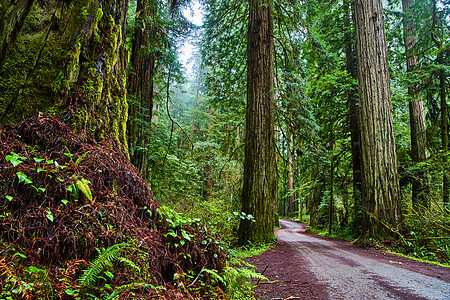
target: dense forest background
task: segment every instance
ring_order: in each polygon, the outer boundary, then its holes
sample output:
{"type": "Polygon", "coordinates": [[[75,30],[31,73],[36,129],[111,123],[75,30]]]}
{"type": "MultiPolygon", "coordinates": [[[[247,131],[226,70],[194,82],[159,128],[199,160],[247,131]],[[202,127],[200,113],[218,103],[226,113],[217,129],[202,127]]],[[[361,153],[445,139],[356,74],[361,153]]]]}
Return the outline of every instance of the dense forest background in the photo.
{"type": "MultiPolygon", "coordinates": [[[[130,146],[131,159],[144,155],[148,161],[139,163],[159,201],[195,217],[200,217],[232,240],[239,221],[248,217],[241,214],[241,195],[244,154],[246,99],[248,5],[246,1],[203,1],[204,23],[200,29],[180,18],[174,24],[169,12],[163,13],[164,2],[158,11],[159,22],[170,22],[158,29],[173,37],[172,47],[161,47],[167,43],[157,41],[149,54],[155,56],[156,66],[153,79],[152,118],[145,120],[146,110],[143,115],[130,115],[130,120],[141,123],[147,139],[144,147],[130,146]],[[192,73],[183,77],[176,53],[176,40],[191,38],[194,33],[200,51],[194,55],[192,73]]],[[[278,187],[276,213],[278,217],[292,217],[309,223],[312,228],[357,238],[361,233],[363,214],[361,200],[361,162],[359,142],[358,83],[356,73],[355,18],[352,1],[310,1],[306,3],[275,1],[273,5],[275,76],[275,128],[278,187]]],[[[383,2],[392,100],[393,125],[398,166],[402,222],[386,229],[396,238],[403,239],[405,248],[419,256],[430,258],[436,255],[449,258],[448,217],[447,115],[449,48],[449,3],[442,1],[390,1],[383,2]]]]}

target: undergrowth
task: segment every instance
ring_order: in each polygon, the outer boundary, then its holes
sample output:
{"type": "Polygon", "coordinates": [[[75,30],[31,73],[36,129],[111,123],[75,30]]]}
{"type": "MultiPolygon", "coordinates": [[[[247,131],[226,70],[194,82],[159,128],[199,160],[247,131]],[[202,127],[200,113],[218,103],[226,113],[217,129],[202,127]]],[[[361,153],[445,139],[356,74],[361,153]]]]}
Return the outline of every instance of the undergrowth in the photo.
{"type": "Polygon", "coordinates": [[[226,256],[223,245],[215,235],[194,219],[190,219],[156,203],[152,192],[126,157],[120,151],[113,139],[98,143],[86,137],[72,133],[66,125],[53,118],[30,118],[19,124],[0,130],[0,227],[0,299],[113,299],[119,297],[123,299],[138,297],[149,299],[217,299],[209,295],[213,289],[219,298],[225,294],[216,280],[201,269],[217,270],[220,275],[225,266],[226,256]]]}

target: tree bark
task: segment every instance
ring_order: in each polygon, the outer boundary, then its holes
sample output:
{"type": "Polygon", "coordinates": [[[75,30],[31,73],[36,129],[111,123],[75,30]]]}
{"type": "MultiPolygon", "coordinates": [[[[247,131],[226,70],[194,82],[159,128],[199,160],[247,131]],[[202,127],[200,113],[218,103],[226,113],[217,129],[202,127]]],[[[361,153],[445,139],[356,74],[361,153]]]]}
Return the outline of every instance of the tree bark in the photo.
{"type": "Polygon", "coordinates": [[[450,177],[448,167],[448,161],[447,154],[449,149],[448,142],[448,106],[446,100],[445,81],[445,77],[444,72],[445,71],[441,70],[439,76],[440,87],[439,92],[440,97],[441,113],[441,136],[442,142],[443,162],[443,207],[446,209],[450,209],[450,200],[449,202],[450,194],[450,177]]]}
{"type": "MultiPolygon", "coordinates": [[[[448,105],[446,101],[446,80],[444,70],[440,69],[438,74],[439,82],[439,94],[441,114],[441,134],[443,169],[443,185],[442,189],[443,207],[450,210],[450,176],[448,172],[448,162],[447,153],[449,149],[448,146],[448,105]]],[[[438,49],[441,50],[443,43],[438,40],[436,33],[436,29],[438,22],[437,5],[437,1],[433,0],[432,15],[432,29],[431,31],[432,39],[438,49]]],[[[444,53],[440,52],[436,60],[439,65],[444,64],[444,53]]]]}
{"type": "Polygon", "coordinates": [[[57,117],[66,122],[76,131],[84,130],[86,134],[97,140],[102,140],[111,134],[118,142],[122,150],[127,154],[127,145],[125,136],[127,115],[127,108],[125,83],[128,55],[124,45],[127,9],[128,1],[122,0],[83,0],[77,1],[38,0],[34,1],[6,1],[0,9],[0,124],[9,124],[14,123],[39,111],[57,117]]]}
{"type": "MultiPolygon", "coordinates": [[[[422,100],[422,94],[414,82],[408,86],[410,122],[411,136],[411,154],[413,163],[417,163],[427,160],[426,141],[426,132],[424,112],[424,104],[422,100]]],[[[417,40],[415,24],[412,17],[414,11],[410,8],[416,0],[402,0],[402,6],[405,16],[403,21],[405,50],[407,61],[407,73],[412,74],[419,64],[418,58],[416,52],[416,46],[417,40]]],[[[412,182],[412,201],[414,209],[419,210],[423,207],[429,207],[429,203],[427,200],[427,174],[419,169],[414,174],[414,178],[412,182]]]]}
{"type": "Polygon", "coordinates": [[[355,0],[356,37],[360,107],[362,164],[362,188],[363,232],[370,236],[385,235],[390,235],[388,227],[396,230],[402,219],[395,139],[394,134],[391,98],[384,19],[381,0],[355,0]]]}
{"type": "Polygon", "coordinates": [[[132,42],[132,50],[130,59],[131,69],[129,73],[128,91],[131,102],[129,107],[128,134],[128,140],[130,152],[130,159],[133,164],[140,172],[143,179],[148,180],[150,176],[150,172],[148,164],[148,151],[147,147],[150,134],[153,109],[153,80],[155,69],[155,60],[153,39],[156,34],[154,26],[150,22],[153,20],[156,13],[156,4],[150,2],[146,0],[137,0],[137,13],[135,33],[132,42]]]}
{"type": "MultiPolygon", "coordinates": [[[[360,233],[362,218],[361,195],[361,186],[362,182],[361,173],[361,135],[357,87],[352,85],[347,94],[347,103],[349,111],[348,118],[351,140],[352,166],[352,170],[353,178],[352,182],[353,190],[354,216],[354,231],[358,234],[360,233]]],[[[355,45],[355,39],[351,32],[352,26],[352,18],[351,13],[353,0],[347,0],[344,2],[346,14],[344,21],[344,26],[346,29],[345,37],[346,43],[345,49],[346,61],[346,69],[352,79],[357,79],[357,71],[355,59],[355,53],[354,49],[355,45]]]]}
{"type": "Polygon", "coordinates": [[[270,242],[274,236],[273,230],[275,217],[274,212],[277,188],[274,128],[274,95],[272,90],[274,85],[273,36],[273,22],[272,18],[273,10],[271,0],[249,0],[249,15],[247,57],[247,98],[245,144],[244,177],[242,196],[242,212],[255,216],[255,223],[245,219],[240,223],[238,234],[238,244],[245,244],[249,241],[256,242],[270,242]]]}

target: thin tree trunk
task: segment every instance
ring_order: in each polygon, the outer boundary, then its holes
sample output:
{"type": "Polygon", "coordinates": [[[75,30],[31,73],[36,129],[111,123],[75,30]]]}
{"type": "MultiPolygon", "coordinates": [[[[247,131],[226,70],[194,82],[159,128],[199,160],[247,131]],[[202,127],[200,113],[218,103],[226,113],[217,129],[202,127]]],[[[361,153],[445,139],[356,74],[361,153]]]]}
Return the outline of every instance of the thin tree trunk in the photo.
{"type": "Polygon", "coordinates": [[[334,171],[335,165],[334,158],[332,158],[330,169],[330,192],[329,209],[328,214],[329,212],[328,221],[328,234],[331,234],[332,232],[333,223],[334,207],[334,171]]]}
{"type": "Polygon", "coordinates": [[[384,19],[381,0],[355,0],[356,39],[358,66],[358,77],[360,105],[362,165],[362,187],[363,231],[371,236],[392,234],[389,229],[396,230],[402,219],[395,139],[394,134],[392,110],[389,71],[388,66],[384,19]]]}
{"type": "Polygon", "coordinates": [[[188,152],[189,150],[190,155],[192,155],[193,145],[192,145],[194,129],[195,129],[194,124],[195,126],[195,118],[198,104],[200,87],[200,82],[202,74],[202,65],[200,65],[199,69],[199,73],[197,76],[197,81],[196,94],[194,110],[192,120],[190,136],[189,143],[188,152]]]}
{"type": "MultiPolygon", "coordinates": [[[[410,122],[411,134],[411,146],[412,160],[415,164],[427,160],[426,141],[426,134],[424,111],[424,104],[422,100],[422,95],[416,84],[412,83],[408,87],[410,122]]],[[[405,49],[407,61],[407,73],[412,74],[419,64],[418,58],[416,54],[416,48],[417,38],[415,34],[416,30],[412,16],[415,12],[410,8],[416,0],[402,0],[403,11],[405,15],[403,23],[404,27],[404,35],[405,49]]],[[[429,203],[427,200],[427,174],[419,169],[415,172],[412,184],[412,200],[413,206],[417,211],[422,207],[429,207],[429,203]]]]}
{"type": "Polygon", "coordinates": [[[291,193],[291,195],[289,195],[289,212],[290,216],[294,216],[295,214],[296,207],[295,198],[295,193],[293,193],[294,187],[294,179],[293,164],[294,140],[293,135],[291,132],[289,135],[289,144],[288,149],[289,153],[288,162],[288,171],[289,169],[288,178],[288,185],[289,193],[291,193]]]}
{"type": "Polygon", "coordinates": [[[322,199],[323,191],[324,180],[321,176],[320,180],[314,188],[312,194],[311,192],[310,213],[310,226],[313,228],[317,228],[319,221],[320,216],[319,211],[319,206],[322,199]]]}
{"type": "Polygon", "coordinates": [[[301,223],[303,220],[303,205],[301,196],[299,194],[298,198],[299,196],[298,204],[299,208],[298,209],[298,217],[301,223]]]}
{"type": "Polygon", "coordinates": [[[244,219],[240,224],[238,231],[238,244],[246,244],[250,241],[255,242],[268,242],[273,239],[274,219],[275,221],[274,211],[277,188],[274,128],[274,98],[273,89],[274,83],[273,72],[274,68],[273,55],[273,9],[271,0],[249,0],[249,15],[247,53],[247,99],[245,145],[244,178],[242,196],[242,212],[255,216],[255,223],[244,219]]]}

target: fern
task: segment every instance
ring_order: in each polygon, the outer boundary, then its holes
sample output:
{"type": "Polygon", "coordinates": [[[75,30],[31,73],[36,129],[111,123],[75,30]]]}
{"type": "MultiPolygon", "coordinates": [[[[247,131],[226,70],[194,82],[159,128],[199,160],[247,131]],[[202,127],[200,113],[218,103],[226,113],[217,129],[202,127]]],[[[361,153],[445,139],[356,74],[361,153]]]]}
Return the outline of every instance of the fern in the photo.
{"type": "Polygon", "coordinates": [[[204,268],[203,270],[204,272],[209,274],[215,279],[221,283],[225,285],[227,285],[225,278],[218,274],[219,273],[215,270],[212,270],[204,268]]]}
{"type": "Polygon", "coordinates": [[[131,247],[131,245],[126,243],[117,244],[113,245],[108,248],[93,262],[89,268],[84,271],[80,279],[80,284],[89,287],[93,287],[93,286],[99,277],[100,274],[107,264],[116,260],[120,255],[120,251],[126,248],[131,247]]]}
{"type": "Polygon", "coordinates": [[[91,151],[86,151],[86,152],[79,156],[75,163],[75,165],[76,165],[78,166],[83,158],[86,156],[84,155],[86,155],[91,151]]]}
{"type": "Polygon", "coordinates": [[[152,286],[150,284],[142,283],[133,283],[129,284],[123,285],[122,286],[115,288],[113,292],[104,299],[105,300],[114,300],[118,298],[120,294],[121,293],[127,290],[140,288],[143,287],[148,287],[152,286]]]}
{"type": "Polygon", "coordinates": [[[141,268],[138,266],[132,261],[128,259],[121,257],[119,258],[118,259],[118,260],[124,263],[134,269],[139,273],[141,272],[141,268]]]}
{"type": "Polygon", "coordinates": [[[223,272],[220,275],[216,270],[204,269],[203,271],[209,274],[217,281],[224,285],[226,288],[227,295],[232,299],[247,299],[251,294],[251,289],[255,287],[250,285],[251,279],[264,280],[270,281],[266,277],[259,273],[254,270],[254,266],[251,265],[242,261],[243,262],[238,264],[243,264],[251,268],[242,267],[244,268],[238,268],[229,266],[224,268],[223,272]]]}

